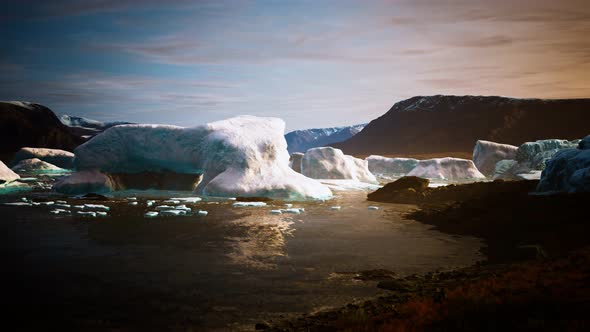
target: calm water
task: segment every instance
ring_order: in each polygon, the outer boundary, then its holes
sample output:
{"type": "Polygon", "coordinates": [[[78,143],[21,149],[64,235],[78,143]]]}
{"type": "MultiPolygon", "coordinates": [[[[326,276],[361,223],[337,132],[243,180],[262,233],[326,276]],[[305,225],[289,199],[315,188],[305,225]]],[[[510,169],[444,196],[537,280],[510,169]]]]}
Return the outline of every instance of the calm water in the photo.
{"type": "Polygon", "coordinates": [[[23,286],[12,294],[29,310],[48,315],[45,319],[90,328],[154,329],[235,330],[251,330],[256,322],[284,318],[305,312],[313,312],[382,294],[373,282],[355,281],[348,272],[376,269],[387,269],[403,275],[469,265],[482,258],[478,251],[482,244],[478,239],[445,235],[419,223],[402,219],[401,215],[414,207],[401,205],[368,203],[365,192],[347,192],[328,202],[293,204],[307,210],[301,215],[270,215],[270,208],[283,208],[282,201],[260,208],[232,208],[230,202],[203,202],[186,205],[210,211],[207,217],[144,218],[145,206],[133,207],[122,201],[104,203],[111,206],[111,216],[104,219],[87,219],[76,217],[58,217],[47,214],[49,209],[40,207],[0,207],[3,258],[23,286]],[[35,296],[34,304],[21,300],[25,296],[35,296]],[[378,205],[380,210],[367,210],[368,205],[378,205]],[[329,210],[334,205],[342,206],[340,211],[329,210]],[[55,311],[63,315],[56,318],[55,311]]]}

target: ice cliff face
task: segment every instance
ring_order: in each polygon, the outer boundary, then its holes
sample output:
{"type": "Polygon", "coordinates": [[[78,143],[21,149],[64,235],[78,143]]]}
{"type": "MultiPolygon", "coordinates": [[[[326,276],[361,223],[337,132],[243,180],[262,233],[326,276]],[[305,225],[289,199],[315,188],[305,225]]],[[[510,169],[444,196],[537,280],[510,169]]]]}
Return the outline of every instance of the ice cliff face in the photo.
{"type": "Polygon", "coordinates": [[[59,119],[61,123],[69,127],[77,127],[90,129],[101,130],[101,131],[117,125],[126,124],[131,124],[128,122],[103,122],[95,120],[77,116],[67,115],[59,115],[59,119]]]}
{"type": "Polygon", "coordinates": [[[480,172],[488,177],[492,177],[494,174],[497,162],[502,160],[515,159],[518,147],[512,145],[495,143],[490,141],[478,140],[476,143],[473,153],[473,161],[480,172]]]}
{"type": "Polygon", "coordinates": [[[479,180],[484,180],[485,176],[476,168],[474,163],[470,160],[449,157],[445,158],[439,158],[423,160],[420,160],[414,169],[406,175],[409,176],[414,176],[427,179],[448,181],[449,182],[457,182],[479,180]]]}
{"type": "Polygon", "coordinates": [[[341,150],[328,147],[311,148],[304,154],[301,163],[301,171],[303,175],[316,179],[342,179],[351,180],[368,183],[377,183],[375,176],[369,170],[367,161],[344,154],[341,150]]]}
{"type": "MultiPolygon", "coordinates": [[[[202,179],[194,191],[198,194],[217,196],[261,196],[290,200],[321,199],[331,197],[331,191],[325,186],[292,170],[289,166],[289,155],[287,151],[287,144],[283,135],[285,124],[281,119],[241,116],[190,128],[161,125],[123,125],[110,128],[79,147],[75,150],[77,169],[83,171],[97,171],[108,173],[174,172],[186,174],[202,174],[202,179]]],[[[56,191],[68,191],[67,186],[56,186],[56,191]]]]}
{"type": "Polygon", "coordinates": [[[328,146],[333,143],[341,142],[355,135],[363,129],[366,124],[360,124],[351,126],[326,128],[299,130],[293,131],[286,134],[285,138],[287,141],[289,153],[299,152],[304,153],[310,148],[328,146]]]}
{"type": "Polygon", "coordinates": [[[551,159],[546,162],[546,166],[541,175],[541,178],[537,190],[541,192],[562,192],[571,193],[590,192],[590,135],[579,142],[578,148],[568,149],[564,149],[556,153],[551,159]]]}
{"type": "Polygon", "coordinates": [[[372,155],[366,158],[368,165],[369,170],[376,176],[383,179],[392,179],[396,178],[401,177],[410,172],[418,163],[418,159],[408,158],[389,158],[381,156],[376,155],[372,155]]]}

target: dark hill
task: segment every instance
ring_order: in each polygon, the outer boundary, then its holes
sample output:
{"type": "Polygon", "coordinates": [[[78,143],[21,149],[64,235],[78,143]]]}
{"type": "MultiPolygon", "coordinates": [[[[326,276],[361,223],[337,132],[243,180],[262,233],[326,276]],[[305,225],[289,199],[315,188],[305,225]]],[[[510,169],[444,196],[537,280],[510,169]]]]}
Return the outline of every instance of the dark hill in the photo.
{"type": "Polygon", "coordinates": [[[56,148],[71,151],[86,140],[72,133],[68,127],[62,124],[55,114],[48,108],[39,104],[15,102],[0,102],[0,149],[0,159],[8,163],[12,158],[13,154],[23,147],[56,148]]]}
{"type": "Polygon", "coordinates": [[[477,140],[482,139],[502,143],[517,145],[527,141],[550,138],[575,139],[583,137],[590,133],[590,99],[557,99],[553,100],[535,99],[518,99],[501,97],[467,96],[447,96],[438,95],[414,97],[397,103],[384,115],[370,122],[361,132],[347,140],[333,145],[348,154],[412,154],[450,152],[471,152],[477,140]]]}

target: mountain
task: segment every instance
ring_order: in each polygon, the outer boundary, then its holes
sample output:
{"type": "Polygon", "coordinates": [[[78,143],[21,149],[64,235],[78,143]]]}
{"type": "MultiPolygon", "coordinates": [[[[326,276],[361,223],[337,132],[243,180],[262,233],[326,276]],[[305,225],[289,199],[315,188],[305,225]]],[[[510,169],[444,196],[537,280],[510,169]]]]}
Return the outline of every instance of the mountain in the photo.
{"type": "Polygon", "coordinates": [[[358,134],[345,141],[332,145],[348,154],[419,154],[453,152],[472,152],[477,139],[507,144],[518,145],[528,141],[551,138],[572,139],[584,137],[590,133],[590,99],[520,99],[491,96],[453,96],[438,95],[434,96],[417,96],[394,104],[389,111],[382,116],[372,121],[358,134]]]}
{"type": "Polygon", "coordinates": [[[358,125],[339,127],[298,130],[290,132],[285,135],[285,139],[287,140],[289,153],[298,152],[304,152],[311,148],[316,147],[328,146],[329,145],[346,140],[360,132],[367,124],[360,124],[358,125]]]}
{"type": "Polygon", "coordinates": [[[25,102],[13,101],[8,102],[0,102],[0,140],[2,143],[0,146],[0,159],[4,161],[9,162],[14,154],[22,147],[32,147],[53,148],[71,151],[79,145],[83,143],[85,140],[71,131],[70,128],[62,124],[55,114],[47,107],[37,104],[25,102]]]}
{"type": "Polygon", "coordinates": [[[120,121],[114,122],[102,122],[95,120],[82,117],[75,116],[69,115],[62,115],[58,118],[63,124],[69,127],[82,128],[99,131],[103,131],[111,127],[116,125],[127,124],[132,124],[129,122],[124,122],[120,121]]]}

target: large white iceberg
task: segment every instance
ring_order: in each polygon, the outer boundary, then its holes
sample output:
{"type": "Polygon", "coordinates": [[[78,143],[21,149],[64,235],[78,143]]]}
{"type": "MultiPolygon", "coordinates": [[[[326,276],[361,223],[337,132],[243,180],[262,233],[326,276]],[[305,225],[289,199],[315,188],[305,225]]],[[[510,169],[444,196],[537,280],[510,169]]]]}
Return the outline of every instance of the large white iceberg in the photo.
{"type": "Polygon", "coordinates": [[[414,176],[434,180],[438,180],[450,182],[463,182],[477,180],[482,180],[486,178],[475,166],[473,161],[464,159],[447,157],[445,158],[439,158],[423,160],[419,161],[415,168],[406,175],[409,176],[414,176]]]}
{"type": "Polygon", "coordinates": [[[482,140],[478,140],[474,148],[473,155],[473,161],[475,165],[481,173],[488,177],[492,177],[495,172],[496,164],[502,160],[510,160],[515,159],[517,153],[518,147],[513,145],[503,144],[482,140]]]}
{"type": "Polygon", "coordinates": [[[332,194],[328,188],[317,181],[306,177],[292,170],[289,166],[289,156],[284,135],[285,123],[279,118],[262,118],[250,116],[240,116],[199,126],[188,128],[165,125],[123,125],[110,128],[79,147],[75,150],[77,170],[98,171],[107,174],[154,172],[174,172],[186,174],[202,174],[201,180],[196,187],[195,193],[212,196],[262,196],[289,200],[320,199],[329,198],[332,194]]]}
{"type": "Polygon", "coordinates": [[[396,178],[401,177],[410,172],[418,163],[418,159],[408,158],[389,158],[381,156],[375,155],[371,155],[365,159],[368,163],[368,168],[371,173],[380,178],[387,179],[392,179],[396,178]]]}
{"type": "Polygon", "coordinates": [[[23,160],[36,158],[61,168],[72,169],[74,165],[74,153],[63,150],[57,149],[41,148],[23,147],[16,153],[10,165],[15,165],[23,160]]]}
{"type": "Polygon", "coordinates": [[[352,157],[344,154],[341,150],[330,147],[320,147],[307,150],[302,159],[301,164],[301,170],[302,174],[308,177],[316,179],[347,179],[361,182],[372,183],[377,183],[375,176],[368,170],[368,161],[352,157]]]}
{"type": "Polygon", "coordinates": [[[546,166],[541,175],[537,190],[541,192],[564,192],[569,193],[590,192],[590,136],[588,136],[581,141],[576,149],[564,149],[556,153],[551,160],[546,161],[546,166]]]}

